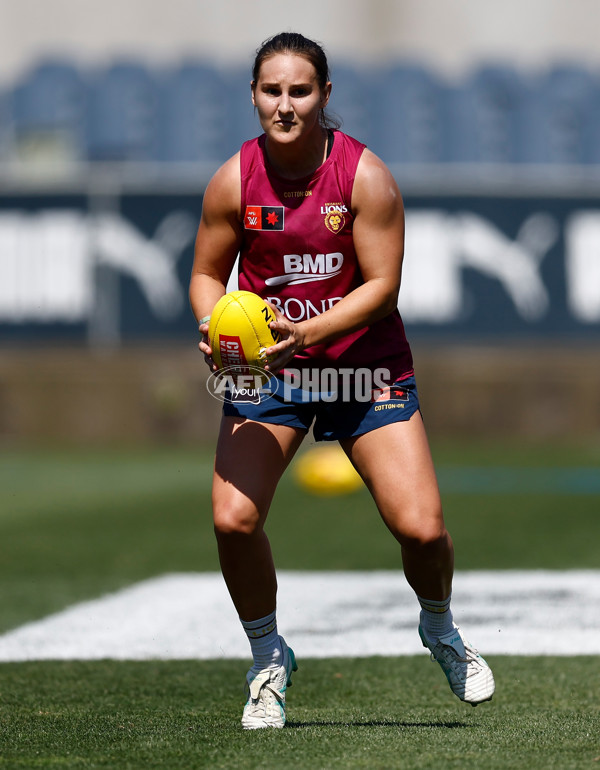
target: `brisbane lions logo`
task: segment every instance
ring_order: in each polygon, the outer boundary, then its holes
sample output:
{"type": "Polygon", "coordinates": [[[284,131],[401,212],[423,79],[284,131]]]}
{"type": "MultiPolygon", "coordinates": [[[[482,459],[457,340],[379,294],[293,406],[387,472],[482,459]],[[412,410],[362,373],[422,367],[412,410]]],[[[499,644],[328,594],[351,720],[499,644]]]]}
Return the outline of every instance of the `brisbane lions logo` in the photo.
{"type": "Polygon", "coordinates": [[[332,233],[336,234],[344,227],[345,221],[345,217],[344,215],[347,211],[346,205],[341,204],[327,204],[321,207],[321,213],[325,215],[324,221],[326,226],[332,233]]]}

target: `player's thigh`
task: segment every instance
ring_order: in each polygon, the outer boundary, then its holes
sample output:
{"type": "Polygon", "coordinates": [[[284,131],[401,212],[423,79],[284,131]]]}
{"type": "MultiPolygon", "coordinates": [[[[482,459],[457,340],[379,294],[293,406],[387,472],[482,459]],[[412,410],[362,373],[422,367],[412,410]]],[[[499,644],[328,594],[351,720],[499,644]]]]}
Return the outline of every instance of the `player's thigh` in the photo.
{"type": "Polygon", "coordinates": [[[426,433],[420,413],[416,412],[409,421],[402,421],[386,425],[354,438],[344,439],[340,443],[365,481],[387,526],[398,536],[413,539],[429,541],[441,536],[445,530],[438,485],[426,433]]]}
{"type": "Polygon", "coordinates": [[[264,522],[275,491],[281,476],[307,433],[299,428],[278,424],[261,423],[242,418],[223,416],[216,451],[212,494],[215,523],[221,531],[253,531],[264,522]]]}

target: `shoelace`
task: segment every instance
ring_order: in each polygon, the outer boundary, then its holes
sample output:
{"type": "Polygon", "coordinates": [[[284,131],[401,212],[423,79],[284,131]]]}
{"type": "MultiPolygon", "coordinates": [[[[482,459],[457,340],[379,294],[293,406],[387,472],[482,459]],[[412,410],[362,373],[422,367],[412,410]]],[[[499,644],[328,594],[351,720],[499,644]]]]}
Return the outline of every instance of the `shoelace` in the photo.
{"type": "MultiPolygon", "coordinates": [[[[465,679],[478,673],[481,667],[478,660],[478,651],[465,647],[466,658],[461,657],[453,647],[440,644],[440,657],[443,657],[445,661],[452,669],[455,674],[461,679],[465,679]],[[474,666],[468,664],[475,664],[474,666]]],[[[434,652],[431,652],[430,658],[432,662],[438,662],[434,652]]]]}
{"type": "Polygon", "coordinates": [[[261,691],[264,689],[268,690],[281,704],[284,699],[283,695],[271,682],[270,672],[267,670],[260,672],[252,681],[248,688],[247,686],[249,698],[253,706],[259,704],[261,691]]]}

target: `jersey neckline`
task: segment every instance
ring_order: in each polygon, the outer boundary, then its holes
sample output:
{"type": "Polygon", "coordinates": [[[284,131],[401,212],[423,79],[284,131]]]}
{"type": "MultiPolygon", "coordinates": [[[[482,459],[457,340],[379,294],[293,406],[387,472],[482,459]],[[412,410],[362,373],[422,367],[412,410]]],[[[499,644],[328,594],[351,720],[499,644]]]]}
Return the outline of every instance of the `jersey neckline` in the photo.
{"type": "Polygon", "coordinates": [[[278,174],[269,163],[266,154],[266,146],[265,148],[266,136],[264,133],[258,137],[258,144],[261,151],[262,162],[267,176],[276,179],[280,184],[292,187],[296,187],[301,185],[305,185],[318,178],[333,164],[338,153],[340,142],[338,138],[340,133],[335,128],[332,132],[334,137],[332,147],[324,162],[311,174],[297,179],[289,179],[278,174]]]}

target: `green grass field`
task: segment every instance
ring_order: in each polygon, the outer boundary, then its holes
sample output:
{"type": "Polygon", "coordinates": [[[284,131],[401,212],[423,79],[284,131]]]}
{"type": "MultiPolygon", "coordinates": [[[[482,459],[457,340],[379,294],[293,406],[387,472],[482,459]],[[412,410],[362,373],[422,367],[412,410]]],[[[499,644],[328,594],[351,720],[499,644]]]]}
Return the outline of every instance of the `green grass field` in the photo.
{"type": "MultiPolygon", "coordinates": [[[[303,661],[289,696],[289,730],[245,734],[239,726],[246,664],[242,661],[9,663],[0,665],[0,767],[117,768],[307,767],[386,768],[594,768],[600,761],[600,661],[595,658],[492,658],[498,686],[494,702],[472,709],[453,697],[440,670],[423,657],[303,661]]],[[[211,450],[158,448],[106,451],[4,451],[0,471],[3,502],[0,511],[0,632],[72,604],[162,573],[218,569],[210,516],[211,450]]],[[[457,569],[600,568],[597,519],[600,496],[595,481],[600,461],[600,446],[520,446],[452,443],[433,445],[448,522],[457,549],[457,569]]],[[[268,529],[279,569],[398,569],[399,550],[378,517],[366,492],[334,500],[308,497],[286,475],[274,502],[268,529]]]]}
{"type": "Polygon", "coordinates": [[[457,701],[447,688],[441,672],[425,658],[384,658],[305,661],[288,696],[290,722],[284,731],[242,732],[239,722],[243,699],[240,683],[241,663],[232,661],[120,663],[115,662],[23,664],[2,667],[1,752],[0,767],[121,768],[317,768],[529,768],[595,768],[600,754],[598,690],[600,683],[597,659],[524,658],[492,658],[500,686],[494,702],[473,708],[457,701]]]}

